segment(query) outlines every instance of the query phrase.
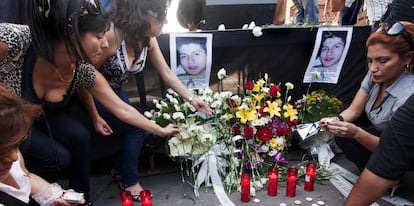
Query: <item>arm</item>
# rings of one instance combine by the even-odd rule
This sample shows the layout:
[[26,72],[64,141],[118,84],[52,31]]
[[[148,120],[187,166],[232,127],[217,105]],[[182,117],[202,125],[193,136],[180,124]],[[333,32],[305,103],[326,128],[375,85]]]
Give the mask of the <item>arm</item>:
[[133,107],[123,101],[117,96],[101,73],[95,71],[96,77],[96,81],[94,85],[88,89],[89,93],[103,105],[120,120],[133,126],[140,128],[156,135],[164,137],[168,136],[172,136],[178,134],[179,130],[176,125],[171,124],[163,128],[158,125],[152,121],[143,116],[140,112]]
[[[52,199],[49,201],[52,201],[54,206],[67,206],[78,205],[76,204],[71,204],[67,202],[61,198],[63,194],[65,191],[56,184],[51,184],[45,180],[35,174],[29,172],[25,167],[24,161],[23,157],[20,152],[18,152],[20,165],[24,173],[28,176],[31,186],[31,193],[32,197],[35,196],[41,196],[43,200],[44,198],[45,200],[50,199]],[[41,204],[41,201],[37,203]]]
[[368,169],[364,169],[357,182],[353,187],[344,205],[347,206],[360,206],[358,205],[364,206],[369,205],[377,200],[390,188],[399,182],[396,180],[388,180],[376,175],[369,170]]
[[189,90],[187,88],[181,81],[172,71],[169,67],[164,58],[162,54],[157,41],[155,37],[150,38],[150,46],[148,51],[150,60],[154,67],[156,68],[164,82],[176,92],[184,99],[190,102],[190,104],[194,106],[197,110],[202,112],[208,115],[212,115],[212,109],[204,102],[194,97],[193,93]]
[[[351,104],[347,109],[340,113],[344,120],[345,121],[327,121],[328,118],[321,119],[322,127],[326,130],[336,135],[336,136],[353,138],[365,147],[371,151],[374,151],[377,146],[379,141],[379,137],[372,134],[350,122],[356,121],[355,120],[360,117],[364,110],[364,108],[368,98],[368,95],[360,91],[358,91],[353,100]],[[337,127],[342,131],[337,132]],[[335,116],[334,120],[337,120]],[[332,116],[330,119],[332,120]]]
[[86,89],[82,88],[81,88],[77,90],[77,92],[83,104],[86,108],[90,115],[92,119],[95,130],[101,135],[105,136],[109,135],[113,133],[113,131],[109,125],[107,123],[99,114],[96,107],[94,100],[92,96]]

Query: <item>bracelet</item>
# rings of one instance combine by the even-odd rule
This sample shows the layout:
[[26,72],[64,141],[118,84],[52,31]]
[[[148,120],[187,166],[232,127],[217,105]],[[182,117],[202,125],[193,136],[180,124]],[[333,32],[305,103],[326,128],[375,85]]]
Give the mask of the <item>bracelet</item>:
[[191,105],[194,98],[194,94],[193,94],[188,98],[188,101]]
[[336,118],[340,121],[344,121],[344,120],[343,116],[339,115],[337,115]]

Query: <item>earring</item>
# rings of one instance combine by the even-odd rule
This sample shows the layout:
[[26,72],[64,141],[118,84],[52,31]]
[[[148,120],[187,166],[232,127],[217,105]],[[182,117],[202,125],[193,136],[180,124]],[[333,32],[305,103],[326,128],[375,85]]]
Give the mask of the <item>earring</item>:
[[410,68],[410,64],[406,64],[405,66],[405,70],[408,71],[412,70]]

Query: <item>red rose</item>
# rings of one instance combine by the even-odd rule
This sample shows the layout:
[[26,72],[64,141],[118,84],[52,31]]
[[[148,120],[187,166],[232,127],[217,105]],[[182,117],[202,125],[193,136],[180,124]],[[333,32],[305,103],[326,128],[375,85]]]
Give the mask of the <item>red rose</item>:
[[233,108],[237,107],[237,103],[232,99],[228,99],[228,101],[227,101],[229,105]]
[[254,129],[251,127],[245,127],[243,131],[244,137],[247,139],[249,139],[253,137],[254,133]]
[[274,85],[270,87],[269,91],[269,95],[273,97],[276,97],[278,93],[279,92],[281,91],[280,87],[276,85]]
[[261,116],[265,116],[269,115],[269,113],[264,111],[265,108],[267,108],[267,106],[262,106],[261,108],[260,106],[259,112]]
[[232,128],[233,134],[240,134],[240,127],[238,126],[233,126]]
[[254,86],[254,83],[251,81],[247,81],[245,84],[246,89],[249,90],[253,90]]
[[292,122],[289,118],[287,121],[287,125],[290,126],[294,126],[298,124],[298,120],[296,119],[292,120]]
[[265,141],[269,141],[273,136],[272,130],[268,127],[263,127],[259,129],[258,128],[257,135],[257,136],[260,140]]

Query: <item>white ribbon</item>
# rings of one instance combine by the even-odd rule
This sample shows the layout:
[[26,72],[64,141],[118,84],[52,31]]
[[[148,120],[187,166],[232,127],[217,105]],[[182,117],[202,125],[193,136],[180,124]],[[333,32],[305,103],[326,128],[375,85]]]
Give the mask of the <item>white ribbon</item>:
[[202,164],[197,175],[196,184],[194,189],[198,192],[199,188],[204,181],[207,186],[210,179],[211,179],[215,193],[222,206],[223,205],[230,206],[235,206],[235,204],[230,200],[225,191],[222,182],[219,172],[224,174],[224,167],[229,166],[224,159],[219,157],[215,154],[220,150],[217,150],[219,145],[216,145],[211,149],[203,155],[195,162],[193,167],[197,166],[198,164],[202,163]]

